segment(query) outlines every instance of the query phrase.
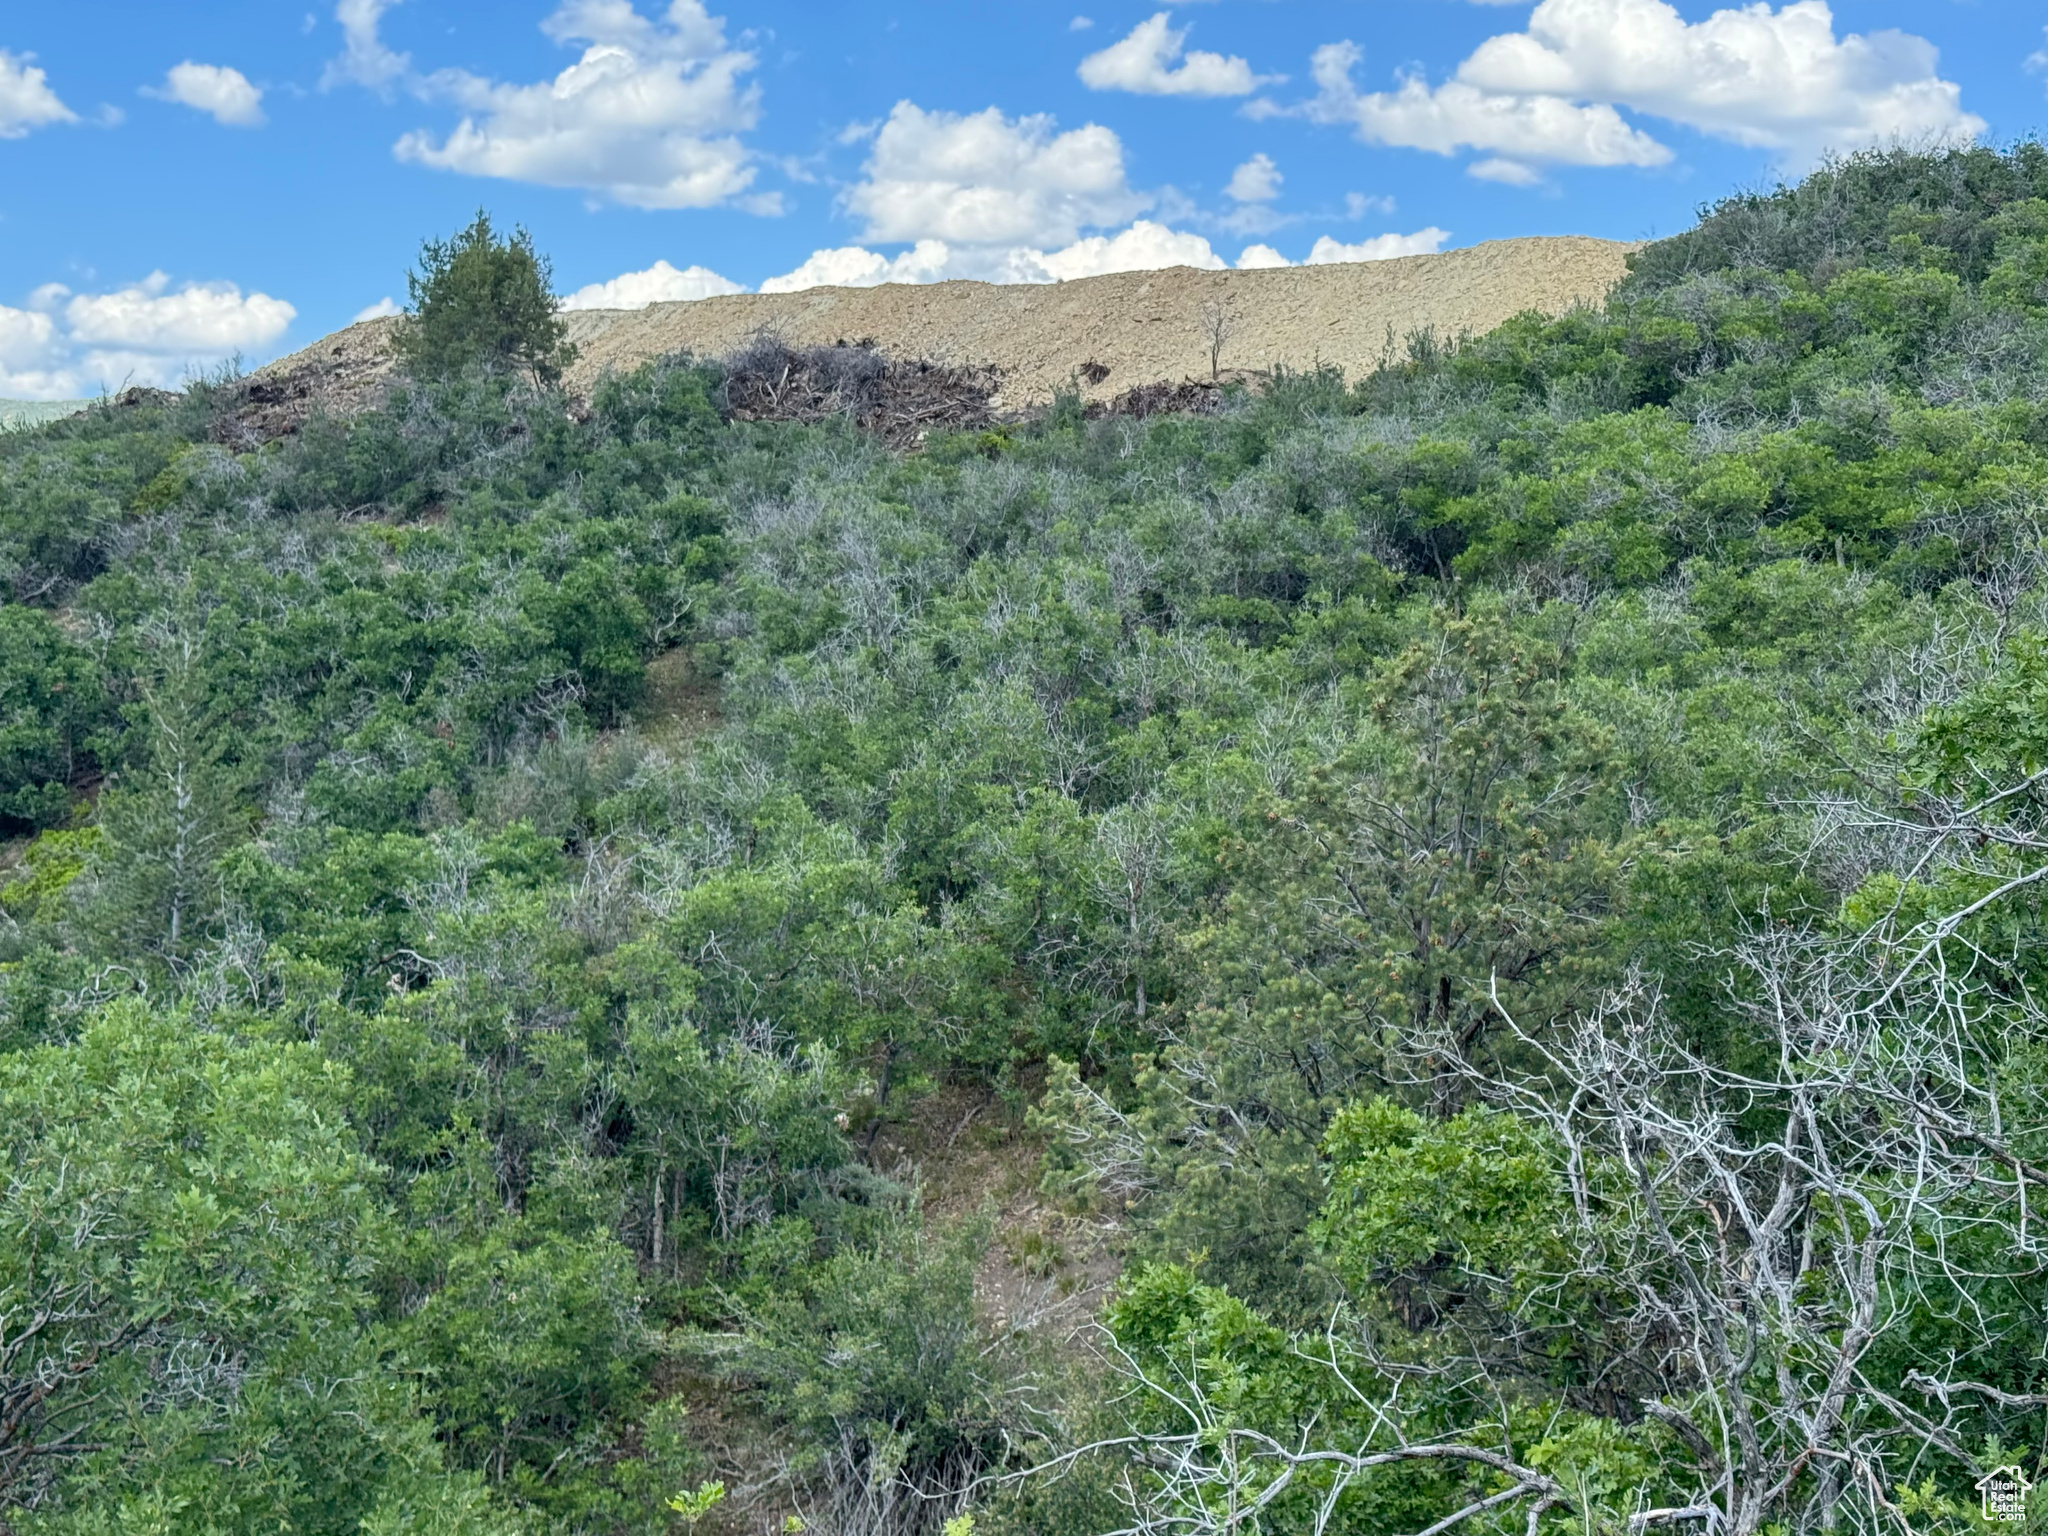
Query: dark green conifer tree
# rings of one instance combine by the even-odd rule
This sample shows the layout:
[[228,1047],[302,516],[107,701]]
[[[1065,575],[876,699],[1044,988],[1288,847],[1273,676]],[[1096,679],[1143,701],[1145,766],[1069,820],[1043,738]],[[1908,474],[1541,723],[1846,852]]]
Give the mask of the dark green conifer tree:
[[559,316],[550,263],[524,228],[516,228],[509,238],[500,238],[487,212],[480,210],[471,224],[451,239],[423,243],[418,270],[408,274],[410,304],[396,345],[410,372],[422,379],[440,378],[475,367],[519,370],[541,385],[557,383],[575,352],[565,341],[566,327]]

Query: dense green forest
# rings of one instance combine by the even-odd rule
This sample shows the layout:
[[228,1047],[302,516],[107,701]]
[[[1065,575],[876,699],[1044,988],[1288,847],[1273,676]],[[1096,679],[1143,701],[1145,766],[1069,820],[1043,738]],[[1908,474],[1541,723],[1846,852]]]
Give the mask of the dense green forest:
[[567,401],[532,244],[476,232],[426,250],[405,377],[380,408],[244,452],[220,445],[232,378],[0,438],[0,1530],[22,1536],[488,1536],[762,1531],[878,1536],[1956,1531],[1980,1529],[1977,1478],[2048,1454],[2048,959],[2048,150],[1867,155],[1705,210],[1696,229],[1642,249],[1607,306],[1459,339],[1412,335],[1368,378],[1285,374],[1205,415],[1091,418],[1070,398],[1028,422],[893,452],[851,427],[732,420],[719,364],[672,358]]

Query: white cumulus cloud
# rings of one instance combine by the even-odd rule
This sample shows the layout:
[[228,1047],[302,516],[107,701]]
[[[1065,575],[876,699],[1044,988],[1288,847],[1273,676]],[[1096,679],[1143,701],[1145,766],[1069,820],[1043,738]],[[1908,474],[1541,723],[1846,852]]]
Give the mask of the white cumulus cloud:
[[1387,233],[1354,243],[1342,243],[1327,235],[1319,237],[1306,260],[1305,265],[1316,265],[1378,261],[1439,252],[1450,235],[1446,230],[1431,226],[1412,233]]
[[155,272],[140,283],[110,293],[74,295],[65,303],[63,313],[71,340],[138,350],[218,356],[267,344],[282,335],[296,315],[293,305],[261,293],[244,295],[235,283],[189,284],[173,290],[165,273]]
[[899,102],[876,133],[863,178],[844,198],[848,210],[865,220],[864,239],[886,243],[932,239],[968,245],[1066,245],[1084,230],[1124,223],[1146,209],[1152,201],[1128,185],[1121,141],[1112,130],[1093,123],[1062,133],[1046,114],[1009,119],[994,107],[969,115],[924,110],[907,101]]
[[[1142,219],[1127,229],[1111,237],[1093,236],[1052,253],[1020,253],[1020,269],[1027,263],[1038,268],[1053,280],[1063,281],[1122,272],[1155,270],[1177,266],[1216,270],[1227,266],[1202,236],[1171,229]],[[1046,280],[1035,275],[1021,280]]]
[[1051,251],[1029,246],[960,246],[929,238],[893,258],[860,246],[817,251],[795,271],[762,282],[761,293],[787,293],[820,286],[866,287],[887,283],[927,283],[959,279],[1001,283],[1043,284],[1128,271],[1147,271],[1182,265],[1218,271],[1226,266],[1205,238],[1142,219],[1116,234],[1088,236]]
[[759,288],[762,293],[789,293],[819,287],[869,287],[889,283],[930,283],[963,274],[948,270],[955,255],[943,241],[924,240],[894,258],[857,246],[818,250],[794,271],[765,280]]
[[1490,157],[1468,164],[1467,174],[1477,179],[1491,181],[1506,185],[1522,187],[1538,185],[1544,180],[1542,173],[1533,167],[1507,157]]
[[1670,149],[1626,123],[1611,104],[1583,104],[1553,95],[1521,95],[1483,90],[1460,79],[1433,88],[1419,76],[1408,76],[1391,92],[1359,93],[1350,76],[1362,56],[1356,45],[1347,41],[1318,48],[1311,67],[1320,92],[1306,109],[1312,120],[1351,125],[1365,141],[1451,154],[1463,149],[1514,153],[1533,159],[1584,166],[1656,166],[1673,158]]
[[1739,144],[1771,151],[1786,169],[1804,168],[1825,154],[1896,142],[1962,142],[1985,131],[1984,120],[1963,109],[1959,86],[1938,76],[1938,51],[1923,38],[1895,30],[1837,36],[1827,0],[1795,0],[1775,10],[1766,2],[1719,10],[1691,24],[1666,0],[1540,0],[1523,31],[1486,39],[1441,85],[1408,74],[1390,91],[1360,92],[1351,78],[1361,52],[1349,41],[1325,45],[1313,58],[1317,96],[1299,110],[1315,121],[1349,124],[1364,141],[1452,154],[1470,149],[1483,156],[1470,170],[1483,179],[1525,186],[1541,180],[1540,165],[1657,167],[1673,159],[1670,148],[1623,118],[1618,108],[1681,124]]
[[1255,154],[1236,168],[1225,190],[1226,195],[1236,202],[1245,203],[1269,202],[1277,198],[1284,178],[1271,158],[1262,152]]
[[[1326,235],[1318,238],[1302,265],[1308,266],[1379,261],[1414,255],[1436,254],[1450,237],[1447,231],[1432,226],[1412,233],[1389,233],[1348,244]],[[1240,270],[1287,268],[1296,264],[1271,245],[1255,244],[1242,250],[1236,264]]]
[[[1026,284],[1045,284],[1120,273],[1181,266],[1220,271],[1230,266],[1202,236],[1143,219],[1116,233],[1086,236],[1052,251],[1030,246],[959,245],[928,237],[895,256],[858,245],[816,251],[796,269],[760,283],[761,294],[790,293],[823,286],[869,287],[887,283],[930,283],[955,280]],[[1305,264],[1371,261],[1439,251],[1449,237],[1447,231],[1432,226],[1412,233],[1389,233],[1347,245],[1326,236],[1317,241]],[[1234,265],[1241,270],[1288,267],[1295,264],[1271,245],[1255,244],[1244,248]]]
[[[1172,226],[1194,208],[1169,187],[1153,194],[1130,186],[1121,139],[1110,129],[1093,123],[1063,132],[1049,115],[1010,117],[993,107],[971,115],[928,110],[904,100],[878,125],[864,125],[857,139],[870,143],[862,178],[841,197],[844,208],[863,223],[860,243],[816,251],[797,268],[761,283],[763,293],[791,292],[813,287],[972,280],[1000,283],[1051,283],[1113,273],[1185,266],[1218,271],[1230,265],[1203,236]],[[1268,207],[1280,191],[1281,174],[1270,157],[1260,153],[1236,168],[1230,189],[1235,208],[1216,227],[1254,235],[1285,222]],[[1265,247],[1254,247],[1250,264],[1259,265]]]
[[1168,12],[1161,12],[1140,23],[1119,42],[1084,58],[1077,71],[1081,81],[1092,89],[1142,94],[1228,97],[1248,95],[1273,77],[1257,76],[1244,58],[1185,48],[1188,29],[1174,29]]
[[263,92],[235,68],[185,61],[169,69],[163,87],[146,89],[145,94],[193,108],[211,116],[224,126],[257,127],[267,121],[261,107]]
[[780,212],[779,197],[749,192],[756,176],[755,157],[738,136],[759,121],[759,89],[745,79],[757,65],[754,53],[727,43],[724,20],[708,13],[702,0],[672,0],[655,20],[642,15],[629,0],[565,0],[541,25],[555,43],[579,49],[578,59],[551,78],[529,83],[503,82],[454,68],[420,73],[408,55],[388,48],[378,32],[382,17],[398,0],[341,0],[335,13],[344,33],[345,51],[329,64],[322,86],[353,83],[387,91],[398,85],[423,102],[452,104],[464,115],[443,135],[423,129],[405,134],[393,148],[399,160],[462,174],[578,190],[612,202],[650,209],[690,209],[732,204],[760,213]]
[[20,138],[36,127],[77,121],[76,114],[65,105],[49,85],[46,71],[33,65],[34,54],[15,54],[0,48],[0,138]]
[[745,292],[744,287],[699,264],[680,270],[663,258],[644,270],[625,273],[611,280],[584,286],[562,301],[563,310],[598,309],[640,309],[656,303],[684,301]]
[[1774,12],[1766,3],[1720,10],[1691,25],[1666,0],[1543,0],[1531,14],[1526,32],[1489,38],[1459,67],[1458,80],[1484,91],[1622,105],[1752,147],[1776,150],[1793,163],[1808,164],[1828,150],[1846,151],[1892,141],[1954,141],[1974,138],[1986,123],[1962,109],[1959,86],[1937,75],[1938,52],[1927,40],[1895,30],[1837,36],[1827,0],[1795,0]]
[[46,313],[0,306],[0,369],[13,370],[44,361],[49,355],[56,338],[56,325]]
[[0,308],[0,394],[28,398],[71,398],[134,384],[175,387],[193,374],[236,355],[261,354],[281,339],[297,314],[292,304],[259,292],[246,294],[232,282],[175,285],[160,271],[137,283],[104,293],[75,293],[60,283],[44,284],[31,295],[28,309]]
[[387,295],[375,303],[364,308],[353,316],[352,323],[358,323],[378,319],[395,317],[404,313],[403,307],[392,297]]
[[327,64],[321,83],[323,90],[346,84],[355,84],[384,91],[411,74],[411,56],[389,49],[382,40],[379,30],[382,16],[400,0],[339,0],[335,14],[344,36],[344,52]]

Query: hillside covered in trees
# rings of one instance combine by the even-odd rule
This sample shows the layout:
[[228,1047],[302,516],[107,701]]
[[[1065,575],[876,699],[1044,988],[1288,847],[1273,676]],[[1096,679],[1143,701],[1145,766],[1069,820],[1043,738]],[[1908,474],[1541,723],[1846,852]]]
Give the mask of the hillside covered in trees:
[[2048,965],[2048,151],[2027,145],[1847,160],[1642,250],[1607,305],[1451,342],[1423,333],[1370,377],[1288,374],[1206,416],[1091,419],[1069,398],[1036,420],[892,450],[852,426],[735,420],[719,365],[678,356],[565,399],[542,262],[487,228],[427,249],[402,382],[380,408],[241,452],[225,380],[0,437],[0,1525],[14,1536],[580,1536],[809,1530],[827,1536],[1976,1531],[1979,1478],[2048,1446]]

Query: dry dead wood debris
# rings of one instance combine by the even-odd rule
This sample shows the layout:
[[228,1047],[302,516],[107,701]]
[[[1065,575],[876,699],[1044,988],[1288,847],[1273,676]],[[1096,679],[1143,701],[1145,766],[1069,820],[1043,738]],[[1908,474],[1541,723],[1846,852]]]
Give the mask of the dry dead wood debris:
[[933,431],[974,431],[993,426],[998,418],[992,402],[1001,386],[1001,372],[992,366],[957,366],[889,358],[869,339],[826,346],[795,348],[773,335],[762,335],[725,359],[721,402],[733,420],[816,422],[842,416],[896,448],[913,447]]

